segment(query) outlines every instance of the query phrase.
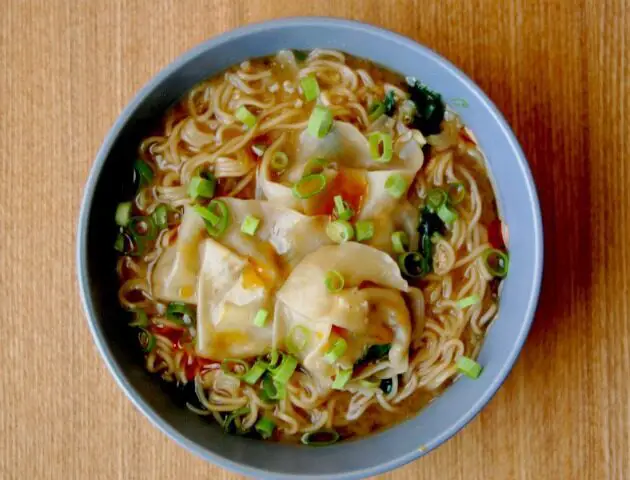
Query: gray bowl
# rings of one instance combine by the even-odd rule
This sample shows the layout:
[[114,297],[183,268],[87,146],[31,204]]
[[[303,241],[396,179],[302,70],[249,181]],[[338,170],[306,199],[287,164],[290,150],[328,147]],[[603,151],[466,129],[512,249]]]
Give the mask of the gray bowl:
[[[105,139],[89,176],[80,213],[77,244],[78,277],[83,304],[96,345],[117,382],[136,407],[167,435],[194,453],[225,468],[256,477],[280,479],[295,478],[340,479],[363,478],[399,467],[426,454],[448,439],[470,421],[491,398],[507,376],[524,342],[533,319],[541,282],[543,250],[541,216],[535,187],[523,153],[505,120],[483,92],[466,76],[440,56],[408,39],[387,31],[351,21],[322,18],[293,18],[252,25],[229,32],[206,42],[180,57],[149,82],[124,110]],[[117,203],[130,198],[129,181],[137,144],[169,107],[197,82],[245,59],[271,54],[283,48],[312,49],[317,47],[336,49],[372,60],[404,75],[417,77],[447,98],[465,98],[470,106],[460,110],[463,120],[473,130],[488,158],[491,172],[497,186],[500,209],[509,226],[511,262],[509,275],[503,286],[499,317],[490,330],[479,358],[485,369],[478,381],[460,379],[437,400],[409,421],[366,438],[319,449],[271,443],[224,435],[220,429],[177,405],[160,384],[145,373],[141,357],[126,324],[126,313],[118,306],[113,245],[116,233],[113,220]]]

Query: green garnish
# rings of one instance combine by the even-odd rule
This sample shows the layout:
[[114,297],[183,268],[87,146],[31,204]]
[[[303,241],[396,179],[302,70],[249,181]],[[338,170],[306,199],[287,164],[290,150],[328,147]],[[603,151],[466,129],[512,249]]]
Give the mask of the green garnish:
[[241,228],[241,232],[250,236],[254,236],[260,224],[260,219],[252,215],[247,215],[243,221]]
[[157,227],[160,229],[166,228],[168,225],[168,207],[164,204],[159,204],[156,208],[152,214],[152,217]]
[[138,334],[138,338],[143,352],[148,353],[152,351],[156,344],[156,339],[154,335],[144,328],[140,328],[140,332]]
[[474,305],[480,302],[480,299],[478,295],[470,295],[472,296],[465,297],[461,299],[456,302],[457,307],[461,309]]
[[473,379],[477,379],[480,375],[483,369],[481,365],[474,360],[462,355],[456,359],[456,366],[458,370],[465,375]]
[[396,105],[396,98],[393,90],[390,90],[385,96],[383,101],[384,107],[384,112],[386,115],[391,117],[394,113]]
[[441,130],[441,123],[444,117],[445,111],[445,105],[440,94],[433,91],[419,81],[416,80],[413,85],[409,88],[410,99],[416,106],[416,111],[412,123],[413,127],[419,130],[422,134],[427,135],[438,134]]
[[144,161],[141,159],[137,159],[134,164],[134,168],[139,178],[140,185],[145,185],[150,184],[153,179],[154,175],[152,168]]
[[397,199],[401,198],[406,192],[408,186],[407,182],[401,174],[391,174],[387,179],[385,183],[385,189],[390,196]]
[[192,306],[188,305],[184,303],[176,302],[172,302],[167,306],[166,315],[167,319],[181,325],[189,325],[193,323],[195,318],[195,312]]
[[268,310],[260,308],[257,312],[255,316],[253,321],[254,325],[258,326],[259,327],[264,327],[266,324],[267,319],[269,314]]
[[271,169],[277,172],[280,172],[286,169],[289,163],[289,159],[286,153],[278,151],[273,154],[270,164]]
[[421,254],[417,252],[408,252],[399,255],[398,259],[398,263],[402,273],[407,276],[413,278],[420,277],[428,273],[425,260]]
[[374,132],[368,135],[368,139],[371,158],[377,162],[382,163],[387,163],[392,160],[393,152],[392,134],[380,132]]
[[409,245],[409,239],[407,234],[403,231],[397,231],[391,234],[392,247],[393,251],[400,254],[404,253],[407,249]]
[[266,372],[268,365],[264,362],[259,359],[257,359],[253,366],[242,376],[242,380],[250,385],[254,385],[262,376]]
[[195,200],[201,197],[204,198],[211,198],[214,196],[216,187],[217,180],[211,173],[207,173],[205,178],[198,176],[193,177],[190,181],[188,185],[188,195],[194,200]]
[[300,199],[308,199],[320,193],[325,189],[327,182],[326,177],[320,173],[315,173],[303,177],[293,186],[292,191],[294,197]]
[[333,123],[333,117],[331,111],[327,108],[318,104],[314,108],[309,119],[307,130],[310,135],[316,138],[322,138],[327,135],[331,128]]
[[342,220],[336,220],[329,223],[326,228],[326,232],[328,236],[333,242],[338,243],[343,243],[351,240],[354,236],[354,230],[352,226],[348,221]]
[[118,204],[115,215],[115,220],[117,225],[123,227],[127,226],[131,218],[132,202],[123,202]]
[[366,240],[368,240],[372,238],[374,234],[374,222],[367,220],[362,220],[355,223],[356,236],[356,240],[359,242]]
[[334,200],[335,213],[338,219],[343,220],[348,220],[352,217],[353,213],[352,209],[349,206],[343,199],[342,195],[336,195],[333,200]]
[[255,425],[255,429],[260,435],[263,439],[267,439],[271,437],[276,426],[273,421],[266,417],[261,417],[263,418],[259,419]]
[[343,369],[338,371],[331,387],[336,390],[342,390],[351,378],[353,373],[353,369]]
[[340,437],[338,433],[334,430],[324,429],[316,432],[312,432],[306,433],[301,437],[301,443],[311,446],[318,447],[331,445],[337,442]]
[[482,253],[482,258],[488,272],[495,277],[503,278],[507,275],[509,267],[509,258],[508,254],[493,248],[489,248]]
[[329,351],[325,354],[324,358],[327,362],[331,364],[336,362],[346,351],[348,346],[346,340],[338,336]]
[[344,287],[345,281],[343,275],[339,272],[335,270],[332,270],[327,272],[325,279],[325,285],[328,291],[332,293],[337,293],[341,291]]
[[452,224],[458,217],[458,213],[454,210],[447,204],[442,204],[437,210],[437,214],[442,221],[446,224]]
[[310,75],[305,77],[300,80],[300,84],[305,97],[306,101],[311,101],[316,99],[319,95],[320,91],[318,83],[314,75]]
[[236,118],[240,121],[249,129],[253,128],[257,121],[256,116],[251,113],[245,106],[241,106],[236,110],[235,114]]

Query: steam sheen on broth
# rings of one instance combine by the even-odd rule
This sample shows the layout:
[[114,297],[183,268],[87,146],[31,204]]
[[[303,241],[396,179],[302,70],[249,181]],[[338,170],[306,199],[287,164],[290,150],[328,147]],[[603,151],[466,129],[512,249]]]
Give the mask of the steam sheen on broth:
[[320,445],[367,434],[415,414],[462,373],[474,379],[482,373],[476,358],[485,332],[497,313],[499,282],[507,273],[506,228],[498,218],[495,197],[483,156],[473,135],[440,97],[416,79],[406,79],[369,62],[334,51],[316,49],[308,53],[282,51],[271,57],[249,60],[197,85],[166,115],[158,133],[143,140],[135,166],[137,195],[117,208],[119,301],[130,312],[148,370],[180,390],[190,410],[217,422],[228,432],[275,440]]

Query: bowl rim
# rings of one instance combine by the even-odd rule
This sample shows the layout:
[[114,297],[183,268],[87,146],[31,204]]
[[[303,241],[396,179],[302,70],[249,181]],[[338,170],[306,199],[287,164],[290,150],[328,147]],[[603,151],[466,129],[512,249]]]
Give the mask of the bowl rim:
[[525,156],[519,143],[503,115],[476,83],[446,59],[429,48],[407,37],[383,28],[357,21],[325,16],[304,16],[283,18],[255,23],[230,30],[206,40],[178,56],[149,80],[126,105],[107,134],[97,153],[87,179],[81,204],[76,239],[76,255],[77,273],[81,302],[93,340],[103,360],[116,382],[133,404],[159,430],[178,444],[199,457],[237,473],[257,477],[272,477],[280,480],[297,478],[292,474],[278,473],[241,464],[201,446],[188,438],[176,428],[170,425],[150,406],[139,395],[115,360],[102,329],[96,320],[98,315],[90,298],[87,268],[87,228],[96,185],[111,149],[127,122],[144,98],[173,73],[202,53],[224,43],[265,30],[310,26],[331,26],[341,29],[359,31],[404,45],[424,56],[431,58],[464,83],[493,117],[514,152],[514,159],[522,173],[529,197],[528,202],[534,211],[534,267],[531,282],[532,291],[522,323],[507,360],[486,390],[468,410],[439,435],[431,440],[424,451],[416,450],[396,457],[385,463],[371,467],[353,470],[331,475],[310,474],[300,475],[301,478],[338,480],[360,478],[377,475],[400,467],[425,455],[448,440],[469,423],[494,396],[509,374],[521,351],[533,322],[539,298],[543,271],[543,232],[541,210],[533,177]]

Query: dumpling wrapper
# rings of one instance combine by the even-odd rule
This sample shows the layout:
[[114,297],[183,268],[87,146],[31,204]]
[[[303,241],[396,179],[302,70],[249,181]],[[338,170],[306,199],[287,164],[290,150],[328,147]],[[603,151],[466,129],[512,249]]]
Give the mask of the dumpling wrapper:
[[[322,392],[330,388],[336,368],[324,358],[330,346],[331,335],[334,326],[341,327],[346,334],[347,350],[337,362],[344,368],[350,368],[361,356],[367,346],[374,343],[375,331],[386,325],[392,338],[385,338],[384,343],[392,343],[389,359],[395,372],[403,372],[407,365],[407,353],[411,331],[410,316],[401,293],[408,291],[408,284],[401,275],[397,264],[387,254],[366,245],[350,242],[339,245],[324,247],[309,255],[295,268],[276,296],[274,331],[274,348],[283,348],[287,337],[296,327],[303,326],[311,332],[310,340],[298,354],[299,360],[317,381]],[[326,275],[330,270],[338,271],[344,278],[344,289],[338,293],[330,293],[325,286]],[[376,287],[359,288],[364,282],[368,282]]]

